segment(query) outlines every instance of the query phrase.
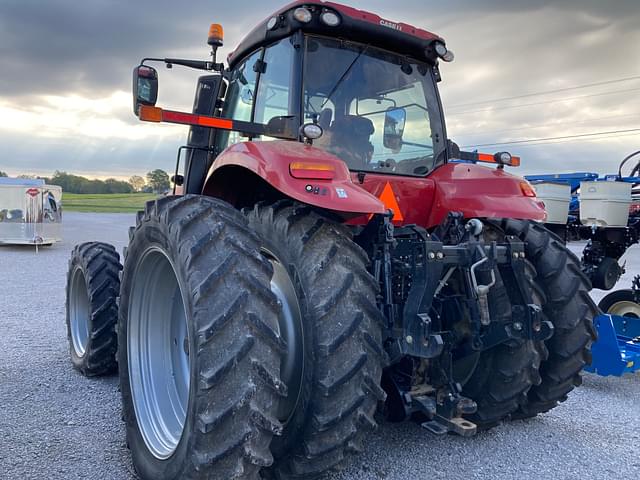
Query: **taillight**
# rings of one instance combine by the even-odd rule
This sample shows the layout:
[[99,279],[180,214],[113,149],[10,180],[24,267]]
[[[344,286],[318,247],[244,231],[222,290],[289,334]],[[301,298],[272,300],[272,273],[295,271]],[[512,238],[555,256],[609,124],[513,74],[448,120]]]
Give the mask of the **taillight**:
[[289,167],[290,173],[292,177],[300,179],[323,179],[330,180],[335,177],[335,166],[331,164],[315,162],[292,162]]
[[536,197],[536,193],[534,188],[528,182],[524,181],[523,181],[521,182],[520,183],[520,188],[522,192],[523,195],[527,197]]

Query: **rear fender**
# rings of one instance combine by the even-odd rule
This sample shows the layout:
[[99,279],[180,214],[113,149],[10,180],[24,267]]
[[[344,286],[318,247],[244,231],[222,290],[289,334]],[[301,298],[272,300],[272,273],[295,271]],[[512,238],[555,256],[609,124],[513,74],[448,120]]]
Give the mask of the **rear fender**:
[[429,177],[435,182],[436,189],[434,202],[427,223],[429,227],[439,225],[450,211],[461,211],[465,218],[508,218],[532,220],[542,222],[546,220],[546,214],[544,205],[537,197],[524,196],[523,187],[527,184],[524,179],[508,173],[501,169],[494,169],[472,164],[456,163],[448,163],[435,170]]
[[[348,169],[343,161],[323,150],[297,142],[287,141],[255,141],[235,144],[229,147],[218,156],[209,171],[203,193],[221,198],[239,207],[250,206],[258,200],[274,200],[280,198],[290,198],[306,204],[338,213],[345,217],[350,217],[361,214],[372,214],[385,213],[386,208],[380,200],[352,182]],[[290,172],[290,164],[295,162],[320,162],[334,167],[334,178],[329,180],[321,179],[306,179],[294,178]]]

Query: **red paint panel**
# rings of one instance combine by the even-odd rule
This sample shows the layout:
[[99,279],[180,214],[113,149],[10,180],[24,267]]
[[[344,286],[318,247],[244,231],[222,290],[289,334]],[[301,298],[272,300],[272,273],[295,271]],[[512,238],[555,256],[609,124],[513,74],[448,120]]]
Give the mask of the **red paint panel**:
[[[419,178],[371,173],[367,173],[361,186],[366,190],[379,198],[382,196],[388,182],[395,196],[395,200],[401,213],[401,219],[396,215],[393,223],[397,225],[406,224],[412,224],[425,225],[431,210],[435,188],[435,183],[429,178]],[[351,223],[356,224],[366,224],[369,217],[361,217]],[[357,183],[357,173],[352,173],[352,180]]]
[[434,204],[426,226],[435,226],[443,220],[449,211],[461,211],[466,218],[478,217],[483,218],[508,218],[544,221],[546,217],[543,203],[536,198],[525,196],[520,185],[524,180],[520,177],[508,173],[503,169],[491,168],[473,164],[455,163],[449,163],[433,171],[430,177],[438,185]]
[[230,130],[233,129],[233,121],[221,118],[214,118],[206,116],[198,115],[198,125],[201,125],[207,127],[226,129]]
[[335,9],[344,15],[373,24],[386,26],[402,32],[408,34],[427,40],[432,40],[439,39],[439,36],[430,32],[402,22],[394,22],[383,18],[373,13],[357,9],[347,6],[330,2],[313,1],[311,2],[300,2],[303,3],[312,3],[321,4]]
[[[429,228],[439,225],[450,211],[461,211],[466,218],[510,218],[543,221],[546,216],[543,204],[534,197],[524,196],[521,186],[523,179],[499,169],[464,163],[448,163],[438,168],[427,177],[423,178],[367,173],[361,185],[357,179],[357,174],[349,172],[344,162],[323,150],[297,142],[283,141],[243,142],[231,146],[218,156],[209,174],[209,178],[215,177],[217,171],[227,166],[238,166],[246,168],[264,179],[283,194],[298,201],[333,211],[356,214],[364,214],[352,219],[351,224],[366,224],[371,213],[385,213],[386,207],[380,199],[388,182],[392,191],[401,214],[401,221],[397,215],[394,224],[416,224]],[[292,178],[289,170],[292,162],[316,162],[331,165],[335,168],[335,176],[332,180]]]
[[[209,173],[208,181],[216,176],[216,172],[227,166],[239,166],[249,170],[266,180],[272,186],[290,198],[325,209],[352,214],[362,214],[385,213],[385,208],[380,200],[352,182],[348,169],[343,161],[323,150],[297,142],[285,141],[255,141],[238,143],[229,147],[217,157]],[[295,163],[315,162],[333,167],[333,179],[304,179],[294,178],[290,173],[290,164]]]
[[192,125],[199,125],[207,127],[226,129],[233,129],[233,122],[227,119],[217,118],[183,112],[167,110],[162,110],[162,121],[170,123],[174,123]]
[[[401,224],[416,224],[429,228],[439,225],[450,211],[461,211],[466,218],[511,218],[543,221],[546,215],[543,204],[535,198],[524,196],[520,184],[524,180],[502,170],[472,164],[450,163],[438,168],[426,178],[403,177],[368,173],[365,177],[362,187],[379,198],[387,182],[389,182],[396,196],[396,200],[404,218]],[[360,217],[351,223],[362,224],[367,222],[367,217]],[[352,174],[355,182],[356,174]],[[395,225],[401,223],[394,220]]]

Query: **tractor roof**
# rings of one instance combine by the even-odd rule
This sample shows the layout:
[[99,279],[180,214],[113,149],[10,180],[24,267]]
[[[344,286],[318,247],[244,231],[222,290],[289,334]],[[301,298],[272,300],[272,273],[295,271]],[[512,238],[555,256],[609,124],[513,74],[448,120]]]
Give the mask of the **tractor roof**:
[[[433,51],[432,45],[435,40],[445,43],[443,39],[435,34],[408,24],[386,20],[375,14],[335,3],[321,0],[297,0],[285,6],[264,20],[248,34],[228,57],[228,63],[232,67],[240,60],[256,49],[290,35],[297,30],[337,38],[342,38],[371,45],[422,60],[436,61],[437,56]],[[330,26],[320,20],[320,15],[328,11],[336,13],[341,21],[337,26]],[[312,14],[311,19],[307,24],[295,19],[294,11],[301,7],[306,7]]]

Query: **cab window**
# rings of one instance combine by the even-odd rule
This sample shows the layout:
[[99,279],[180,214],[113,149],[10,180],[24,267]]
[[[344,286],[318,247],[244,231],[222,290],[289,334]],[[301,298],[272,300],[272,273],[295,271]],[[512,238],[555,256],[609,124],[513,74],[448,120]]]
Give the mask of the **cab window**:
[[[433,142],[430,121],[423,87],[421,82],[415,82],[376,98],[354,99],[350,106],[350,115],[367,118],[374,124],[373,132],[369,140],[372,146],[371,163],[374,168],[400,174],[425,174],[428,170],[423,162],[428,159],[429,163],[433,158]],[[402,139],[395,142],[390,142],[387,135],[385,141],[385,119],[388,134],[389,122],[392,112],[401,112],[404,124]]]
[[[262,54],[262,49],[254,53],[232,71],[229,82],[224,106],[221,117],[250,122],[253,109],[256,85],[258,76],[258,67]],[[225,132],[221,135],[223,147],[242,141],[242,135],[238,132]]]
[[303,91],[305,117],[314,118],[325,132],[313,145],[324,149],[345,161],[351,170],[415,176],[424,176],[433,169],[445,148],[434,81],[429,66],[406,57],[361,44],[320,37],[306,36],[305,44]]
[[292,90],[293,62],[294,49],[290,39],[285,39],[267,48],[263,60],[263,72],[260,76],[258,84],[258,91],[253,122],[265,124],[272,118],[278,116],[285,116],[289,114],[290,94]]

